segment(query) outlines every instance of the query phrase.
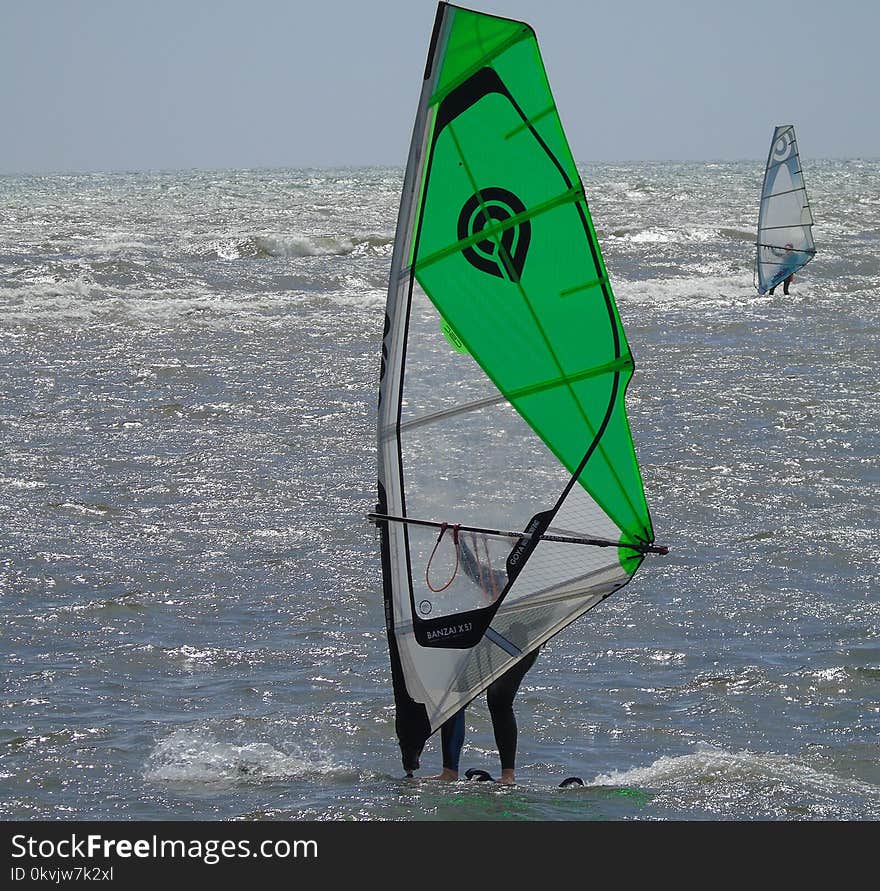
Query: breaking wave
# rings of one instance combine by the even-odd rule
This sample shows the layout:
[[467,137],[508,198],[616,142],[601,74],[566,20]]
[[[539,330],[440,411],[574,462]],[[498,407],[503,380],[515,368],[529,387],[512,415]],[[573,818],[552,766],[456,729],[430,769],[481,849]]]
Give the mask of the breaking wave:
[[227,260],[337,256],[367,254],[390,255],[394,235],[370,234],[361,235],[265,235],[230,238],[220,238],[209,241],[199,253],[203,256]]

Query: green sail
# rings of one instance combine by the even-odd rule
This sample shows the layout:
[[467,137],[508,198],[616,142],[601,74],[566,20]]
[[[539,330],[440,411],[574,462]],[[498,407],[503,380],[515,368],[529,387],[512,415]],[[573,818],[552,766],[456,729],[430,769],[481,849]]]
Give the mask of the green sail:
[[[456,8],[436,88],[429,102],[435,113],[430,149],[425,159],[421,205],[413,223],[413,258],[416,278],[472,356],[569,471],[619,525],[623,542],[650,543],[653,533],[624,407],[624,394],[633,365],[578,174],[551,93],[534,33],[528,25]],[[621,551],[622,561],[633,564],[634,551]],[[585,442],[596,444],[585,465]]]

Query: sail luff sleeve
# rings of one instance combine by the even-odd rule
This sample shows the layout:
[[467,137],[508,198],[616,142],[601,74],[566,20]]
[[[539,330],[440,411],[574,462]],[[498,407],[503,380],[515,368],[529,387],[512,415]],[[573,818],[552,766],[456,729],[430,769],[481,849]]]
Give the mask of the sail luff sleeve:
[[[434,89],[450,21],[450,6],[441,2],[438,6],[405,170],[389,279],[382,347],[378,404],[378,512],[404,514],[403,473],[399,434],[389,437],[384,432],[390,429],[399,431],[409,306],[413,283],[412,274],[404,276],[401,272],[412,248],[413,221],[423,186],[422,170],[430,131],[429,99]],[[424,692],[415,683],[419,673],[413,670],[406,639],[401,640],[397,629],[411,622],[410,573],[406,527],[384,525],[379,528],[382,563],[384,608],[395,703],[395,726],[404,768],[408,772],[418,767],[421,751],[432,730],[425,706]]]

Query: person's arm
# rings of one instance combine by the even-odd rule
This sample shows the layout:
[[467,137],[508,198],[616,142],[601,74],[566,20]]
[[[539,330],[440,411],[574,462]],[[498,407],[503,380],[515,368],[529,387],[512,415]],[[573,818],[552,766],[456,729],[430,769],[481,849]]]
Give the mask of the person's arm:
[[[481,588],[490,601],[494,601],[501,594],[508,582],[508,576],[506,570],[497,570],[486,564],[482,563],[468,546],[463,535],[459,537],[460,563],[466,574],[477,586]],[[472,535],[474,541],[476,544],[476,537]]]

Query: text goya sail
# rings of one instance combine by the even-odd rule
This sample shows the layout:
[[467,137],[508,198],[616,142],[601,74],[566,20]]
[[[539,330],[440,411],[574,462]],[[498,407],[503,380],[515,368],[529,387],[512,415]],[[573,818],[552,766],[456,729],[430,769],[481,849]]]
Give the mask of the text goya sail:
[[653,545],[654,536],[625,411],[624,396],[633,365],[577,171],[552,96],[534,32],[528,24],[439,3],[403,186],[387,299],[378,412],[379,500],[373,518],[380,530],[386,618],[396,710],[396,729],[406,770],[414,770],[426,738],[516,662],[630,580],[647,553],[667,551]]

